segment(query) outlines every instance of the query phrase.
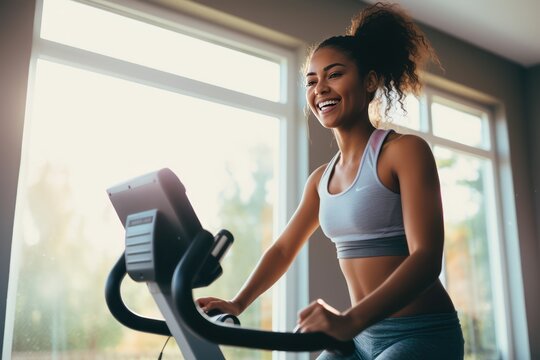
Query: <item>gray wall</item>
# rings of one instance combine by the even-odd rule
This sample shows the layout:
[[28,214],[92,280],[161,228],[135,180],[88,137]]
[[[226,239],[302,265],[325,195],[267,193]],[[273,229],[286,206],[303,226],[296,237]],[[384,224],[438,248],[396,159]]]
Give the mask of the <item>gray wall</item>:
[[34,13],[34,1],[4,0],[0,2],[0,200],[0,352],[3,346],[3,337],[9,269],[9,257],[11,246],[13,223],[22,140],[22,133],[25,107]]
[[[535,223],[540,224],[540,137],[540,63],[528,69],[527,68],[525,89],[527,117],[529,126],[528,128],[529,140],[529,152],[531,155],[530,159],[531,161],[530,166],[533,177],[533,187],[534,199],[536,207],[535,218]],[[537,238],[540,238],[540,226],[536,229],[539,233]]]
[[[528,135],[527,139],[529,144],[530,164],[529,164],[532,174],[532,189],[535,206],[534,221],[537,227],[537,231],[534,243],[536,244],[536,256],[531,256],[531,261],[535,261],[538,265],[540,257],[540,154],[540,63],[527,69],[526,76],[525,94],[528,126]],[[529,280],[526,284],[526,295],[530,295],[530,300],[527,305],[529,309],[528,313],[530,325],[529,328],[530,334],[534,334],[531,338],[532,347],[536,358],[540,358],[540,308],[538,305],[540,302],[540,281],[534,277],[539,275],[538,268],[533,268],[527,271],[529,275]]]

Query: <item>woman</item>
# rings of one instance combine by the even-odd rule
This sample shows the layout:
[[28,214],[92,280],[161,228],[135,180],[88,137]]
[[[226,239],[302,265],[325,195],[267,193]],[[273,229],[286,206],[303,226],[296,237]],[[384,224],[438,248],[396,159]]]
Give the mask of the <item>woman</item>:
[[[417,73],[425,63],[436,58],[425,38],[409,17],[394,5],[377,3],[363,10],[353,21],[348,35],[332,37],[319,44],[309,57],[306,73],[306,99],[312,112],[323,126],[333,131],[339,150],[331,161],[315,170],[308,178],[300,204],[284,231],[263,256],[240,292],[230,302],[214,298],[197,299],[204,311],[215,309],[238,315],[262,293],[275,283],[288,268],[303,245],[319,225],[336,246],[339,262],[350,292],[351,307],[342,313],[319,299],[300,312],[297,329],[302,332],[322,331],[340,340],[355,339],[356,350],[350,359],[463,359],[463,339],[458,319],[451,300],[439,280],[443,250],[444,230],[439,180],[433,155],[428,145],[419,137],[374,128],[369,118],[368,105],[382,92],[388,101],[385,114],[395,100],[401,104],[407,92],[419,93],[421,86]],[[335,355],[324,352],[319,359],[340,359]]]

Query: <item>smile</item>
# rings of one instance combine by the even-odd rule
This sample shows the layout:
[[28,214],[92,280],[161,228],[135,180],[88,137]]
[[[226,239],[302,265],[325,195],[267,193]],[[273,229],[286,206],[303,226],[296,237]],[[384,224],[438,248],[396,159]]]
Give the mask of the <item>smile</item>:
[[317,106],[318,107],[320,111],[330,110],[332,108],[340,102],[340,100],[336,99],[329,99],[331,100],[326,100],[318,103]]

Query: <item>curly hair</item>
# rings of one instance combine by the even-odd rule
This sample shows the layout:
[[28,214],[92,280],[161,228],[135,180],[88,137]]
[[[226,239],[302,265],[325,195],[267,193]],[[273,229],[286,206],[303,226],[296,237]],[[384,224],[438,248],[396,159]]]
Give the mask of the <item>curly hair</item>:
[[[405,11],[397,5],[378,2],[364,9],[360,13],[353,17],[352,22],[345,35],[331,37],[323,41],[313,49],[312,54],[321,48],[330,47],[342,52],[353,60],[356,64],[362,77],[366,75],[371,71],[375,72],[379,81],[379,89],[386,99],[385,114],[387,114],[396,100],[405,111],[403,102],[408,92],[419,96],[422,85],[419,76],[419,72],[430,60],[440,66],[437,55],[422,32]],[[374,92],[369,99],[372,100],[376,97]]]

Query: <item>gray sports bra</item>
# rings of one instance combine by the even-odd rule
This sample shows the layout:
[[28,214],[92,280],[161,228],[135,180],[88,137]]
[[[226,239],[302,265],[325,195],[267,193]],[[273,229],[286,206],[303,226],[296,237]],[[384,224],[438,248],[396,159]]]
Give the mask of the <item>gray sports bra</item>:
[[325,235],[335,243],[337,251],[337,257],[341,259],[380,256],[386,256],[409,255],[404,229],[400,194],[395,193],[384,186],[377,175],[377,162],[383,143],[391,130],[376,129],[370,136],[362,157],[356,177],[348,188],[337,194],[330,194],[328,190],[330,177],[340,156],[339,152],[334,156],[327,166],[321,178],[318,189],[320,201],[319,218],[320,225]]

